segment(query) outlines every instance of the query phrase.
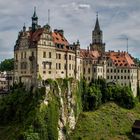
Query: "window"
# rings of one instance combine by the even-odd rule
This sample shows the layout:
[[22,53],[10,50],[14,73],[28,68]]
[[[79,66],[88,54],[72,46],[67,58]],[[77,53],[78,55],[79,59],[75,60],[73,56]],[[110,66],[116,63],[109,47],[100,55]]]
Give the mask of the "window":
[[50,74],[51,74],[51,71],[47,72]]
[[43,58],[46,58],[46,52],[43,52]]
[[121,70],[121,73],[123,73],[123,70]]
[[69,55],[69,60],[71,60],[71,55]]
[[46,74],[46,71],[43,71],[43,74]]
[[123,79],[123,76],[121,76],[121,79]]
[[56,62],[56,69],[58,69],[58,64]]
[[43,63],[43,69],[46,69],[46,65],[47,64]]
[[85,69],[84,67],[83,73],[85,74]]
[[116,69],[114,69],[114,73],[116,73]]
[[118,68],[118,72],[119,74],[119,70]]
[[118,75],[118,80],[120,78]]
[[116,76],[114,76],[114,79],[116,79]]
[[111,72],[112,74],[112,70],[111,68]]
[[112,75],[111,78],[112,79],[113,79]]
[[59,59],[61,59],[61,54],[57,55],[59,56]]
[[107,69],[108,74],[109,73],[109,69]]
[[51,52],[49,52],[49,58],[51,58]]
[[109,79],[109,76],[107,76],[107,79]]
[[96,72],[96,68],[94,68],[94,72]]
[[88,68],[88,72],[90,75],[90,68]]
[[71,70],[71,64],[69,64],[69,70]]
[[59,62],[59,69],[61,69],[61,64]]
[[56,54],[56,59],[61,59],[61,54]]

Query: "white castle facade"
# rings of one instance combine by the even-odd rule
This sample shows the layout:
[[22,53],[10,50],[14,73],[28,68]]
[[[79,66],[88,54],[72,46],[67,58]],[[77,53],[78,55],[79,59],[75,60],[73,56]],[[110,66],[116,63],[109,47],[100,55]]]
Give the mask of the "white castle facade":
[[54,79],[59,78],[65,78],[72,77],[78,80],[83,76],[89,83],[93,79],[103,78],[107,80],[107,82],[111,82],[119,84],[123,86],[129,86],[130,84],[135,97],[137,94],[137,90],[139,83],[139,72],[138,68],[135,64],[131,55],[126,52],[119,52],[121,51],[115,52],[113,51],[105,52],[105,43],[103,43],[103,34],[100,28],[99,22],[97,16],[95,27],[92,33],[92,42],[87,49],[81,49],[79,41],[75,43],[71,44],[68,42],[64,35],[64,31],[55,29],[56,30],[52,31],[50,26],[47,24],[42,27],[38,24],[38,18],[35,10],[32,19],[32,27],[29,27],[28,31],[24,25],[23,30],[19,33],[14,49],[14,82],[23,82],[29,85],[38,86],[38,81],[42,81],[50,78]]

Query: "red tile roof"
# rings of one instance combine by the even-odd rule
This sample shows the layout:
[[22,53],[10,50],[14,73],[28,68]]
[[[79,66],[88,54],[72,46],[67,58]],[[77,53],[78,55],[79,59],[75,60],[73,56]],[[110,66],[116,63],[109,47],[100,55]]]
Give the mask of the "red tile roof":
[[34,32],[31,31],[30,33],[29,40],[30,38],[30,43],[37,42],[40,40],[40,36],[41,36],[43,32],[43,28],[39,28],[41,29],[38,29]]
[[133,60],[129,54],[125,52],[107,52],[106,55],[107,53],[107,58],[112,60],[115,66],[128,67],[134,67],[135,65],[135,64]]
[[59,33],[57,32],[53,32],[52,34],[54,41],[55,44],[61,44],[66,46],[69,45],[69,44],[65,37]]
[[86,58],[97,59],[101,56],[100,55],[98,51],[93,51],[84,49],[80,49],[80,55],[82,58]]

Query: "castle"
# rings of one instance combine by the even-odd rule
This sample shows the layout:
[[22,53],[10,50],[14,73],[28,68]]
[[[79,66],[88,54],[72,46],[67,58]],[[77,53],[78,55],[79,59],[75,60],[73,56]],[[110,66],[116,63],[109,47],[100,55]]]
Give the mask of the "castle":
[[27,31],[24,24],[22,31],[20,31],[14,49],[14,82],[18,82],[22,81],[28,85],[32,85],[37,86],[39,82],[45,80],[49,78],[55,79],[56,78],[61,78],[72,77],[79,80],[83,76],[89,83],[93,79],[103,78],[107,80],[107,82],[111,82],[119,84],[123,86],[131,86],[134,96],[138,95],[137,94],[137,90],[139,83],[138,67],[135,64],[131,55],[126,52],[122,52],[120,51],[116,52],[112,51],[106,52],[105,49],[105,43],[103,43],[103,33],[100,28],[99,21],[97,16],[94,30],[92,32],[92,41],[87,49],[81,49],[79,41],[75,42],[77,43],[70,44],[64,35],[64,31],[56,29],[53,32],[49,24],[47,24],[42,27],[38,24],[38,18],[35,9],[32,19],[32,25]]

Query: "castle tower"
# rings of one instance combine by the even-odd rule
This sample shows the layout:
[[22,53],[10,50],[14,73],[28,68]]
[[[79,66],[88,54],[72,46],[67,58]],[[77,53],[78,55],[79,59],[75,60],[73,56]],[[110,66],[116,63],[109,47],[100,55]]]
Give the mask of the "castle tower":
[[90,46],[90,50],[97,50],[101,53],[104,53],[105,51],[105,44],[103,42],[103,34],[101,29],[100,28],[98,17],[98,15],[97,13],[96,22],[93,32],[92,30],[92,42]]
[[38,27],[38,18],[36,12],[36,6],[34,9],[34,13],[32,17],[32,31],[35,31]]

